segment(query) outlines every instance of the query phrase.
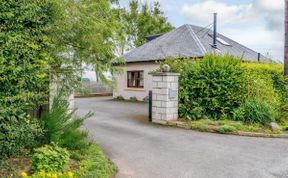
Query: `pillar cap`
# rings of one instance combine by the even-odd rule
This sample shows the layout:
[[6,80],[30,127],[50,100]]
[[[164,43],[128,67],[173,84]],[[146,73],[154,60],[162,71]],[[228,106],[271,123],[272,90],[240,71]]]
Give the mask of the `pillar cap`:
[[165,72],[155,72],[157,73],[153,73],[150,75],[155,76],[180,76],[180,73]]

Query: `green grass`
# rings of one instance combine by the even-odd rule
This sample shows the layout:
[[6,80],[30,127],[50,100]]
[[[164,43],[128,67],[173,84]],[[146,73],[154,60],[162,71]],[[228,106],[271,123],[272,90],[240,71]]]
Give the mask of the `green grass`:
[[[223,120],[219,120],[201,119],[203,120],[191,121],[186,121],[187,123],[191,125],[194,130],[203,131],[211,130],[211,128],[215,130],[216,132],[221,133],[229,133],[238,131],[253,132],[260,132],[267,133],[269,129],[268,127],[265,127],[259,124],[248,124],[250,125],[244,124],[245,123],[239,121]],[[288,128],[288,123],[283,123],[279,124],[280,127],[283,131]],[[270,133],[273,133],[271,130]]]
[[79,163],[79,169],[75,171],[75,175],[78,177],[93,178],[110,178],[115,175],[117,171],[117,167],[106,157],[102,150],[99,146],[95,144],[91,144],[91,145],[84,155],[84,159],[82,159]]

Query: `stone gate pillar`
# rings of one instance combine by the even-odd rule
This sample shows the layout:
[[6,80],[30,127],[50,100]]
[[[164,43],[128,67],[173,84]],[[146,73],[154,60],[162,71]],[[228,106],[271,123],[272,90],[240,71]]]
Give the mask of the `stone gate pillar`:
[[153,82],[152,91],[152,122],[159,123],[165,123],[165,122],[178,119],[178,82],[179,74],[177,73],[170,73],[169,70],[170,67],[168,65],[164,65],[163,68],[163,72],[156,73],[152,75]]

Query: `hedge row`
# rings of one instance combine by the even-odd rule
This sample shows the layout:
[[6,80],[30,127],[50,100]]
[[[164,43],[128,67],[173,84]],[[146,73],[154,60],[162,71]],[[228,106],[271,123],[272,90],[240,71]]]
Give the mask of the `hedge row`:
[[201,59],[194,60],[188,59],[181,60],[169,59],[164,62],[170,65],[172,71],[181,73],[179,81],[179,114],[181,118],[186,118],[192,120],[207,118],[218,120],[223,118],[228,119],[240,120],[246,123],[259,123],[264,125],[276,119],[279,121],[287,116],[287,112],[288,107],[287,102],[287,88],[283,74],[283,65],[277,64],[251,63],[244,63],[239,59],[229,55],[221,56],[210,54]]

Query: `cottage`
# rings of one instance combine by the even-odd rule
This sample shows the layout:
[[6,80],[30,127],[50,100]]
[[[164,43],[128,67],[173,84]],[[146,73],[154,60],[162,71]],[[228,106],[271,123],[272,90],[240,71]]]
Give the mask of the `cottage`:
[[143,98],[147,97],[148,93],[152,88],[152,77],[148,73],[160,67],[156,62],[157,61],[165,60],[168,57],[179,58],[201,58],[207,53],[215,52],[221,55],[228,54],[241,57],[243,61],[261,61],[268,62],[272,60],[224,36],[219,33],[215,36],[212,30],[197,26],[186,24],[165,34],[149,37],[147,43],[123,55],[122,58],[126,61],[126,65],[122,67],[123,71],[122,75],[116,76],[117,80],[117,86],[114,92],[114,97],[122,95],[126,100],[131,97],[135,97],[139,100],[143,100]]

